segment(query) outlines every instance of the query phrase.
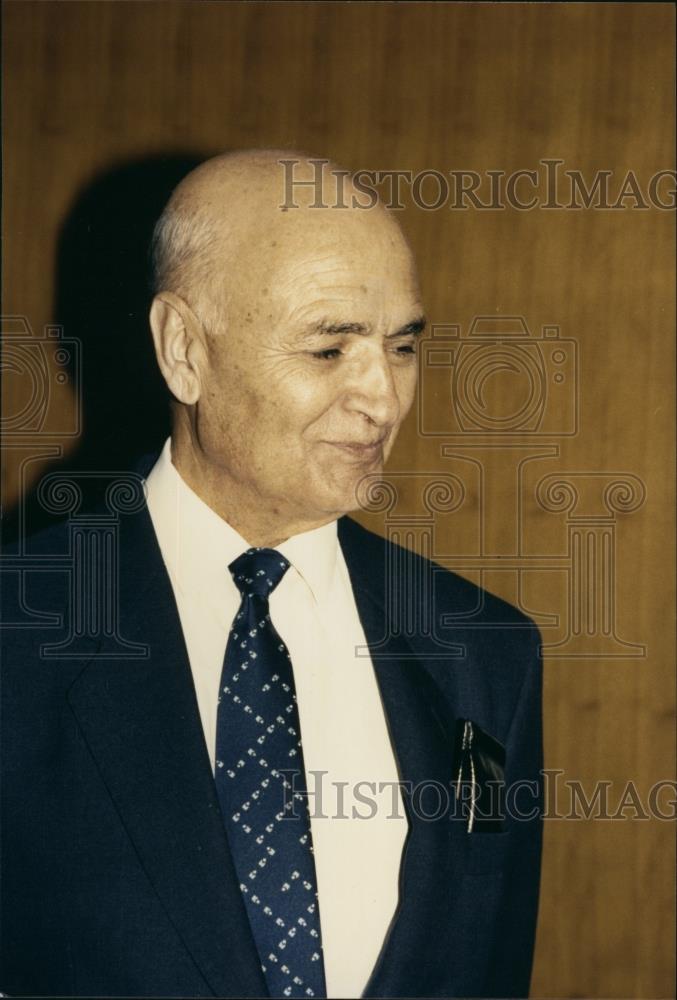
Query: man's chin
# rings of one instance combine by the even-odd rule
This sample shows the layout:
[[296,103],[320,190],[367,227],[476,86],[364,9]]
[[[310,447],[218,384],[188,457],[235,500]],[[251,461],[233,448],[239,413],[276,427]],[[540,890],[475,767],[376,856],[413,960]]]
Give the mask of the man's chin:
[[330,513],[336,518],[358,510],[370,509],[382,493],[381,476],[384,463],[380,462],[373,467],[359,475],[352,476],[349,481],[338,484],[336,490],[326,494],[321,501],[321,505],[325,513]]

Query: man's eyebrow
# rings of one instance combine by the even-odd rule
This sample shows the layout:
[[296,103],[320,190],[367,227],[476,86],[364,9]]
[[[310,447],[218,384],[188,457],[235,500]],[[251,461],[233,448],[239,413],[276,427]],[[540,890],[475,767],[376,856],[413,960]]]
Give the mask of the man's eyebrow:
[[[367,335],[370,331],[369,327],[363,323],[353,322],[335,322],[321,321],[308,327],[306,335],[326,335],[330,336],[350,334]],[[422,315],[388,336],[390,338],[394,337],[417,336],[423,332],[426,326],[426,319]]]
[[424,331],[426,327],[427,321],[424,316],[420,316],[393,333],[388,335],[388,338],[410,336],[420,336]]
[[336,335],[356,333],[357,334],[367,334],[369,331],[365,324],[353,322],[333,322],[321,321],[310,326],[307,332],[311,335],[315,334],[326,335]]

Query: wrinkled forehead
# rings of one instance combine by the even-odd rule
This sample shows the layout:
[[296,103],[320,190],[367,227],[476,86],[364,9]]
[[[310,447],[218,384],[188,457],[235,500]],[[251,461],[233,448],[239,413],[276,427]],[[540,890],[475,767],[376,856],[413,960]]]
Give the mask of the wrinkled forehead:
[[419,299],[417,278],[412,254],[398,226],[383,210],[290,209],[285,212],[279,211],[264,231],[254,229],[249,240],[238,256],[242,279],[240,287],[250,296],[261,296],[288,309],[323,299],[349,303],[356,299],[373,308],[380,307],[384,300]]

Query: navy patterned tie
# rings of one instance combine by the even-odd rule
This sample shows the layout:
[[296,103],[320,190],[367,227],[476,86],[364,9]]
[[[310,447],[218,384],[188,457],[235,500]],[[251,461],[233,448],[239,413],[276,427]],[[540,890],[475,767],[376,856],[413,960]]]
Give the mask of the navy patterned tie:
[[326,997],[316,882],[298,714],[292,665],[287,648],[274,628],[269,615],[269,596],[290,565],[276,549],[250,548],[228,566],[243,599],[228,638],[221,681],[217,719],[215,775],[217,790],[237,875],[271,997]]

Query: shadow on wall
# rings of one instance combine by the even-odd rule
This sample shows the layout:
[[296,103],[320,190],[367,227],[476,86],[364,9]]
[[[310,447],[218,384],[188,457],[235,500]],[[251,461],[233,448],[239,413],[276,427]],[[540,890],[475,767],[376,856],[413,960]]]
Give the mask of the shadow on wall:
[[[75,342],[76,350],[68,355],[79,359],[79,368],[67,369],[68,382],[78,396],[81,428],[76,448],[64,458],[52,461],[44,473],[76,474],[87,506],[97,502],[106,473],[131,469],[140,456],[159,449],[169,431],[168,393],[157,368],[148,323],[148,311],[151,299],[149,249],[153,227],[175,185],[207,156],[180,152],[149,157],[119,165],[96,177],[76,199],[63,224],[57,245],[54,322],[63,329],[64,342]],[[4,516],[3,538],[7,542],[31,534],[50,523],[55,515],[46,513],[34,491]],[[47,415],[44,430],[58,436]],[[38,445],[44,442],[39,432],[34,436]],[[103,477],[82,475],[102,471]]]

